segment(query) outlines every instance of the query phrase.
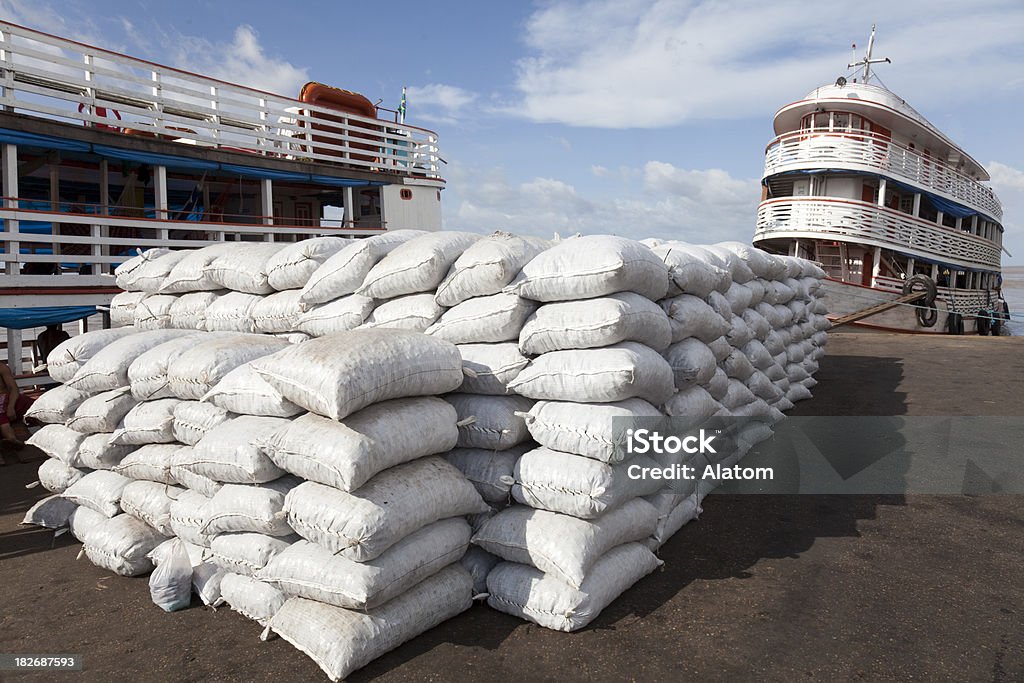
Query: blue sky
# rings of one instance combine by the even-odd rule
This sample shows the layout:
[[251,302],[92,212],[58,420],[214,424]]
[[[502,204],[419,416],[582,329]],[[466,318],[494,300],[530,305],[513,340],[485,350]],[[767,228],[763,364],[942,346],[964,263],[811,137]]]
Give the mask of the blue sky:
[[1024,102],[1024,3],[1014,0],[828,3],[740,0],[704,2],[640,0],[513,2],[416,2],[362,3],[200,2],[0,0],[0,14],[8,20],[179,67],[291,95],[308,79],[355,90],[395,108],[403,86],[409,86],[408,121],[439,132],[449,185],[444,194],[444,219],[449,229],[506,229],[537,234],[609,231],[636,237],[671,236],[698,242],[751,238],[765,145],[771,137],[774,110],[845,73],[853,41],[863,48],[872,21],[879,25],[876,54],[894,59],[877,69],[883,81],[987,166],[1004,205],[1009,263],[1024,263],[1024,149],[1019,120]]

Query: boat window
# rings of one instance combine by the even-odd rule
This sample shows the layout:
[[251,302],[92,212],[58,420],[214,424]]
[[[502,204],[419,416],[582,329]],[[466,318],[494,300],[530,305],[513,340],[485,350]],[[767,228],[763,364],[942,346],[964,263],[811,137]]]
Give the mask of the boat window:
[[813,128],[828,129],[830,122],[830,114],[826,112],[815,113],[813,120]]
[[850,130],[851,120],[850,114],[838,112],[834,114],[833,123],[833,130]]

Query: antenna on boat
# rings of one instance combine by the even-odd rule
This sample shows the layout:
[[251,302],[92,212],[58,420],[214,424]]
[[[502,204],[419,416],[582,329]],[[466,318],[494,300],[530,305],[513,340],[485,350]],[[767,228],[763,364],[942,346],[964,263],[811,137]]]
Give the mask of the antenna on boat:
[[849,64],[847,68],[864,67],[863,74],[863,82],[867,84],[871,76],[871,64],[880,63],[892,63],[888,57],[872,59],[873,44],[875,38],[876,26],[872,24],[868,45],[866,51],[865,56],[862,60]]

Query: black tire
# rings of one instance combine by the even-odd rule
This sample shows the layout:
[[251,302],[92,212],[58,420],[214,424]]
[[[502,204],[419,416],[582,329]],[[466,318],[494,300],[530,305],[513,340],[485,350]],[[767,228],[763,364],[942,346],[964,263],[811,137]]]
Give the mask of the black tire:
[[932,304],[930,304],[916,307],[916,314],[918,322],[922,327],[929,328],[933,327],[937,323],[938,315],[937,308]]
[[954,312],[947,315],[947,322],[946,329],[948,334],[955,335],[962,335],[964,331],[963,315]]
[[988,336],[991,330],[992,324],[992,312],[985,309],[980,309],[977,314],[976,321],[977,333],[981,336]]
[[903,286],[903,294],[905,295],[915,291],[926,291],[927,295],[924,301],[924,305],[928,305],[934,302],[937,295],[937,287],[934,281],[930,277],[921,274],[917,274],[908,279]]
[[998,318],[991,321],[990,332],[992,336],[1000,336],[1001,332],[1002,322]]

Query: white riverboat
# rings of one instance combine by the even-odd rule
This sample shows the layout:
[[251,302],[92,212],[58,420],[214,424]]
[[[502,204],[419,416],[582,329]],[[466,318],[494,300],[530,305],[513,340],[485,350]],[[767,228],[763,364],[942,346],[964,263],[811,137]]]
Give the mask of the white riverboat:
[[831,314],[837,321],[881,330],[929,333],[997,333],[1007,310],[1001,296],[1002,206],[986,182],[990,177],[984,167],[898,96],[877,82],[871,66],[890,60],[873,58],[874,26],[864,59],[849,65],[855,74],[814,90],[804,98],[781,107],[773,118],[776,136],[767,147],[754,244],[771,252],[793,254],[818,261],[830,276],[826,284]]

